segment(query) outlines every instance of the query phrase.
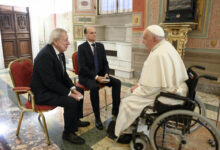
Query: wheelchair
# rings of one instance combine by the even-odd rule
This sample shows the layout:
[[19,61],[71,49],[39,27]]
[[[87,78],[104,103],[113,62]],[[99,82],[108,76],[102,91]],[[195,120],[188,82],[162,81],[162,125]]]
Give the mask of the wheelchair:
[[[199,79],[203,78],[211,80],[217,80],[217,78],[212,76],[206,75],[199,75],[192,69],[195,68],[205,70],[205,68],[201,66],[192,66],[187,69],[187,73],[189,78],[186,82],[188,89],[188,93],[186,97],[181,96],[174,94],[161,92],[156,98],[153,106],[146,106],[143,110],[141,114],[136,120],[132,126],[133,127],[132,134],[132,140],[130,143],[130,148],[133,150],[146,150],[150,149],[159,150],[195,150],[203,148],[209,150],[220,150],[220,132],[217,128],[211,121],[206,118],[206,111],[205,106],[196,96],[196,87]],[[182,104],[171,105],[162,103],[159,99],[163,97],[179,101],[183,101]],[[142,131],[138,131],[138,127],[139,127],[141,123],[147,126],[149,133]]]

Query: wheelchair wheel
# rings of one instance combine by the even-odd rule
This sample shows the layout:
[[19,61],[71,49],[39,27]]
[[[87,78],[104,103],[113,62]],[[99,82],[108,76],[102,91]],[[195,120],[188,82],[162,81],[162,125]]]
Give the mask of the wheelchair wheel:
[[[150,141],[152,145],[153,149],[157,149],[158,150],[162,149],[169,150],[176,150],[176,149],[180,150],[197,149],[220,150],[220,132],[212,122],[206,118],[197,113],[185,110],[173,110],[175,111],[170,111],[160,116],[155,120],[150,129]],[[192,133],[190,127],[192,127],[191,123],[195,123],[195,122],[201,126],[200,128],[193,132]],[[215,144],[216,145],[212,146],[208,143],[209,139],[214,140]]]
[[[206,117],[206,109],[204,103],[197,97],[195,98],[196,106],[194,110],[194,112],[195,112],[205,117]],[[194,124],[192,121],[190,131],[193,132],[197,130],[202,126],[195,121]]]
[[147,136],[141,133],[135,137],[135,144],[133,139],[130,143],[130,149],[133,150],[145,150],[150,149],[150,142]]

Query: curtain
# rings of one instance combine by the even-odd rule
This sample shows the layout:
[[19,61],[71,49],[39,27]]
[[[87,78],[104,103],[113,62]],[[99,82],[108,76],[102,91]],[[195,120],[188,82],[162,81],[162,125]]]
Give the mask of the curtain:
[[99,13],[102,14],[106,14],[117,13],[117,0],[100,0],[99,3]]
[[118,0],[118,11],[119,13],[124,12],[131,12],[132,10],[132,0]]
[[131,12],[132,10],[132,0],[99,0],[99,13],[102,14],[109,14],[116,13]]

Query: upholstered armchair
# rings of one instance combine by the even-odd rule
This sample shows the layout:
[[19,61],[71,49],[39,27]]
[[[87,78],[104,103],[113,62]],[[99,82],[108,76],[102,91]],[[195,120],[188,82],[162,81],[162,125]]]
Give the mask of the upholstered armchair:
[[[19,134],[20,129],[24,113],[25,112],[34,112],[39,114],[38,119],[42,118],[43,126],[46,137],[47,143],[49,146],[50,142],[47,127],[45,119],[43,112],[49,111],[54,109],[57,106],[35,105],[34,94],[31,92],[30,83],[32,77],[33,67],[32,61],[28,59],[18,59],[11,62],[10,61],[9,67],[9,71],[12,82],[14,87],[13,86],[13,91],[15,92],[17,100],[18,105],[21,110],[19,121],[16,133],[17,137]],[[21,95],[23,95],[24,94],[28,94],[28,98],[26,100],[25,104],[22,104],[21,99]]]

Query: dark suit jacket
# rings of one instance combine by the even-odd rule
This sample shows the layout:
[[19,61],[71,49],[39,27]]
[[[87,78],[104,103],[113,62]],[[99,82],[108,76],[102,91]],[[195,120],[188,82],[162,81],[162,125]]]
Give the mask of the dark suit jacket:
[[88,42],[87,41],[78,46],[78,56],[79,74],[79,82],[83,84],[84,83],[88,80],[86,79],[94,79],[96,75],[103,76],[106,74],[109,74],[109,68],[105,50],[104,45],[101,43],[96,42],[96,50],[98,55],[99,71],[97,74],[95,73],[94,56],[92,52],[91,48]]
[[[62,66],[58,58],[52,45],[48,44],[40,51],[34,61],[34,65],[32,78],[31,83],[31,90],[33,91],[35,98],[36,103],[38,103],[49,100],[50,99],[56,98],[59,96],[66,96],[70,93],[70,88],[74,85],[72,81],[69,77],[65,70],[64,74],[63,71]],[[65,58],[64,56],[64,61],[63,63],[66,71],[66,67]]]

